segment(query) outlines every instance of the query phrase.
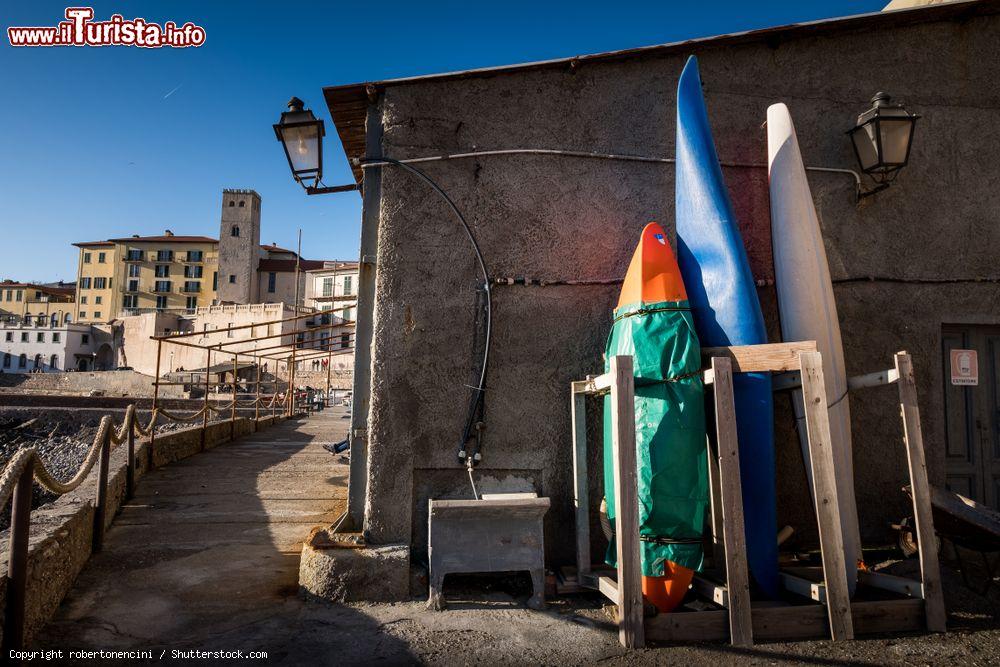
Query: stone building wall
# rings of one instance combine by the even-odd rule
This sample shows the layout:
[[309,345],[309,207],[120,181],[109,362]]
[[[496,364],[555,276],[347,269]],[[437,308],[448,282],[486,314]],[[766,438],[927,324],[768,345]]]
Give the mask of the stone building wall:
[[[849,375],[891,367],[893,352],[907,348],[914,356],[932,481],[944,483],[942,325],[950,323],[1000,323],[1000,290],[997,285],[1000,136],[999,16],[986,10],[969,18],[892,26],[855,22],[843,27],[692,44],[605,60],[382,85],[383,154],[398,159],[479,149],[546,148],[674,157],[676,82],[688,54],[698,55],[710,118],[722,162],[766,164],[765,108],[782,100],[791,110],[807,165],[853,169],[856,162],[845,134],[876,91],[885,90],[920,116],[910,164],[890,189],[858,204],[850,174],[810,172],[809,177],[826,244],[843,331]],[[468,481],[455,456],[473,378],[474,297],[478,271],[462,228],[426,185],[402,170],[384,167],[381,182],[365,528],[371,543],[411,543],[416,561],[425,554],[427,498],[469,495]],[[674,233],[674,166],[545,156],[502,156],[420,165],[453,199],[471,224],[493,275],[569,280],[621,278],[644,223],[655,220]],[[495,287],[492,353],[486,407],[484,461],[478,471],[480,490],[530,488],[552,498],[545,542],[551,562],[569,562],[572,552],[571,441],[568,382],[599,371],[619,286]],[[890,523],[910,512],[900,488],[906,477],[895,389],[881,387],[851,400],[856,484],[863,535],[869,544],[887,543]],[[723,169],[742,229],[772,340],[779,340],[771,251],[766,167]],[[814,533],[814,520],[787,398],[776,397],[779,525],[792,524],[805,544]]]

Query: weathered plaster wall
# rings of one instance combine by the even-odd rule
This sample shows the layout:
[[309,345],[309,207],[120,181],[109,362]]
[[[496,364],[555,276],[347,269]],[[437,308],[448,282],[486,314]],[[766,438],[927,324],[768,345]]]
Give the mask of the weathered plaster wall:
[[[766,163],[766,106],[783,100],[791,109],[806,164],[854,169],[855,161],[845,133],[874,92],[884,89],[921,116],[910,164],[890,190],[856,205],[853,179],[841,174],[809,173],[836,288],[850,375],[891,367],[893,352],[904,348],[914,353],[932,480],[943,482],[941,324],[959,322],[1000,322],[1000,291],[995,283],[908,283],[997,276],[1000,138],[1000,18],[982,18],[870,31],[860,30],[730,46],[696,45],[720,158],[724,161]],[[398,168],[382,169],[366,530],[371,543],[413,542],[416,561],[425,556],[427,497],[469,493],[467,479],[455,456],[472,380],[473,288],[478,277],[468,242],[446,207],[425,185]],[[675,89],[687,53],[636,56],[617,62],[388,86],[384,95],[384,154],[397,159],[476,149],[535,147],[674,156]],[[642,226],[651,219],[674,226],[674,171],[672,166],[518,155],[420,165],[449,193],[471,223],[493,275],[554,279],[621,278]],[[485,460],[478,470],[481,489],[531,487],[552,498],[545,541],[551,562],[569,562],[573,535],[568,382],[599,370],[617,286],[567,287],[496,287],[494,291],[494,342],[486,407]],[[908,513],[904,496],[905,465],[894,389],[881,388],[852,399],[856,483],[864,538],[876,543],[888,540],[888,523]],[[766,169],[757,168],[724,168],[757,279],[772,279]],[[777,397],[779,518],[808,539],[813,522],[790,411],[781,396]],[[779,340],[774,288],[759,290],[773,340]]]

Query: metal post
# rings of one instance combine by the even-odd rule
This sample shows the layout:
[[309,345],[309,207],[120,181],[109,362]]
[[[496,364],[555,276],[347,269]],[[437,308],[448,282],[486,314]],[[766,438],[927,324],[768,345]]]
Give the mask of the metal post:
[[208,424],[209,412],[209,399],[210,377],[211,355],[211,347],[206,347],[206,354],[205,387],[205,394],[203,420],[203,424],[201,434],[201,448],[204,452],[206,441],[206,433]]
[[34,460],[33,456],[28,462],[18,479],[13,494],[9,550],[3,642],[4,650],[23,648],[26,593],[28,553]]
[[[152,412],[154,416],[158,405],[158,398],[160,383],[160,371],[162,344],[162,340],[157,340],[157,351],[154,380],[154,392],[152,406]],[[154,460],[153,454],[155,441],[155,418],[151,418],[151,426],[148,447],[148,469],[152,471]]]
[[110,453],[111,443],[111,431],[114,422],[109,420],[111,425],[107,431],[101,444],[97,493],[94,517],[93,544],[93,552],[101,552],[105,530]]
[[137,417],[137,410],[133,409],[131,422],[127,426],[127,438],[126,499],[130,499],[134,496],[135,482],[135,429]]
[[[324,406],[328,408],[332,406],[332,401],[330,400],[331,384],[333,337],[333,317],[332,312],[330,316],[331,320],[328,337],[327,353],[327,367],[326,390],[324,401]],[[334,280],[334,293],[336,290],[336,283]]]
[[233,362],[232,400],[230,426],[230,440],[234,440],[235,436],[236,407],[237,389],[238,359],[238,354],[234,353]]
[[256,372],[255,395],[255,411],[254,415],[255,421],[259,419],[260,395],[260,384],[261,382],[260,365],[259,357],[256,361]]

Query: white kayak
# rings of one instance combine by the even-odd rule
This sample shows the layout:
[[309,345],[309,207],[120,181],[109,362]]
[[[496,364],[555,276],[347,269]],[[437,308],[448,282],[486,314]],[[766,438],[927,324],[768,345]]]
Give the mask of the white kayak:
[[[785,103],[769,106],[767,113],[768,157],[773,254],[782,336],[785,341],[815,340],[822,356],[839,505],[843,534],[848,583],[852,596],[856,586],[858,565],[862,558],[854,485],[849,402],[842,339],[824,243],[791,117]],[[801,446],[811,489],[812,473],[807,440],[801,391],[796,391],[793,400]]]

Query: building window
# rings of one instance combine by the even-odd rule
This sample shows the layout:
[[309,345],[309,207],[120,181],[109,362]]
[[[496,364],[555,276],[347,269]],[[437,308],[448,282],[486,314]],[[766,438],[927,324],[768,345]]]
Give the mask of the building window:
[[108,279],[104,277],[95,277],[93,280],[93,285],[94,289],[104,289],[108,287]]
[[82,334],[81,337],[81,344],[84,345],[88,345],[89,343],[89,334]]
[[93,316],[95,319],[99,319],[103,316],[102,315],[101,311],[95,311]]
[[59,332],[53,332],[52,337],[52,341],[53,343],[57,343],[61,342],[61,333]]
[[128,267],[128,276],[131,278],[138,278],[140,275],[141,267],[137,264],[130,264]]
[[184,286],[184,292],[200,292],[200,283],[196,281],[185,281]]
[[11,360],[12,358],[10,353],[5,353],[3,360],[3,367],[6,368],[10,368],[11,364]]
[[21,302],[23,293],[21,290],[18,290],[15,295],[15,299],[17,302]]
[[81,319],[86,319],[87,317],[87,312],[85,311],[80,311],[80,315],[79,313]]
[[189,250],[187,253],[187,262],[199,262],[203,261],[203,251],[193,251]]
[[157,310],[162,310],[166,309],[167,305],[167,296],[156,296],[156,306]]
[[91,253],[87,252],[86,252],[84,253],[83,254],[83,262],[88,264],[91,263]]
[[21,332],[21,342],[28,342],[29,336],[28,332]]
[[267,289],[268,293],[274,293],[276,290],[276,272],[269,272],[268,277],[268,285]]
[[157,250],[157,261],[162,262],[169,262],[173,261],[173,250]]
[[103,300],[103,297],[99,295],[95,297],[95,304],[101,304]]
[[333,296],[334,283],[334,279],[331,277],[325,277],[322,281],[322,296],[327,297]]
[[234,237],[239,237],[240,235],[240,230],[239,226],[235,225],[234,224],[231,228],[231,236]]
[[143,251],[136,249],[128,249],[126,256],[126,261],[142,261],[143,257]]
[[129,309],[130,308],[137,308],[137,295],[131,294],[126,294],[123,298],[123,308]]
[[13,332],[6,332],[6,334],[5,338],[6,342],[13,342]]
[[126,291],[133,292],[139,292],[139,280],[128,280],[128,290]]
[[196,310],[197,306],[197,296],[189,296],[186,300],[186,306],[188,310]]
[[341,349],[345,349],[345,348],[349,347],[350,341],[350,334],[342,334],[340,337],[340,343]]
[[88,303],[88,298],[85,294],[80,297],[80,302],[83,306],[84,305]]
[[155,276],[160,278],[164,278],[169,277],[169,265],[156,265],[155,270]]
[[68,324],[72,321],[72,317],[70,313],[66,313],[64,317],[64,324]]
[[36,354],[34,358],[34,368],[37,369],[41,369],[43,366],[42,359],[42,355],[40,354]]
[[80,280],[80,289],[90,289],[91,285],[91,277],[82,277]]
[[236,282],[236,277],[234,274],[230,274],[228,280],[230,284],[235,284]]
[[98,252],[98,263],[106,263],[106,253],[102,252]]
[[44,332],[38,332],[36,335],[36,342],[42,343],[45,342]]
[[154,292],[167,293],[171,291],[171,281],[155,281],[154,286]]
[[203,274],[203,266],[199,265],[193,265],[189,266],[184,266],[184,276],[187,278],[202,278]]
[[243,201],[241,200],[238,205],[241,208],[245,207],[245,201]]
[[344,281],[344,295],[348,295],[352,294],[352,276],[345,276]]
[[18,368],[26,368],[27,364],[27,356],[24,352],[19,355]]
[[[58,326],[58,322],[59,318],[57,313],[53,313],[50,317],[50,327],[54,327]],[[58,336],[58,334],[54,335]]]
[[218,272],[216,271],[217,272],[213,272],[213,291],[217,291],[218,287]]
[[228,207],[234,207],[235,205],[235,201],[231,200],[230,200],[228,205],[230,206]]
[[13,291],[9,289],[7,290],[6,291],[6,300],[8,301],[12,301],[13,299]]
[[54,354],[50,356],[50,361],[49,365],[52,370],[58,370],[58,355]]

